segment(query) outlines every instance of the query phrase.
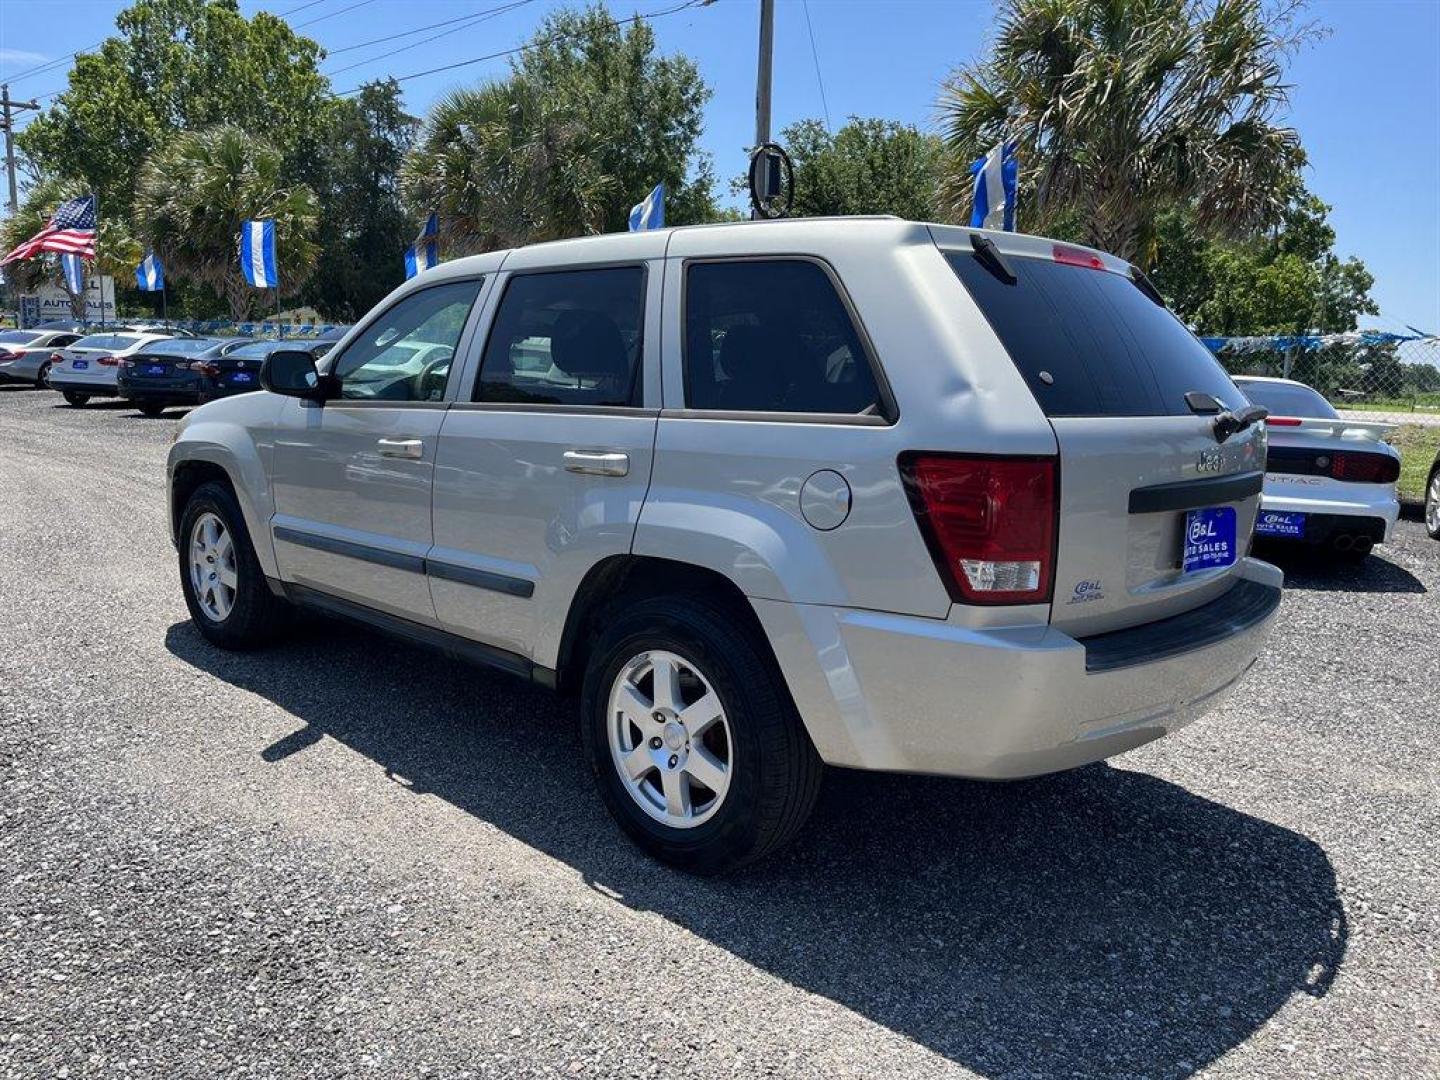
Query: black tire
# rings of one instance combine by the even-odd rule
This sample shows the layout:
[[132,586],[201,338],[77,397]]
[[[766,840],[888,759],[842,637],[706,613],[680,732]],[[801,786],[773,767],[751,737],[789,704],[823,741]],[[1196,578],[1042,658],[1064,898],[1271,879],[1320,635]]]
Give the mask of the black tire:
[[51,363],[46,360],[41,366],[37,374],[35,386],[40,389],[47,388]]
[[62,395],[65,401],[72,407],[82,407],[87,404],[91,396],[87,393],[70,390],[63,390]]
[[153,419],[161,417],[167,407],[164,403],[148,402],[142,402],[137,405],[138,410],[144,417]]
[[[791,841],[808,818],[818,794],[823,767],[764,642],[728,607],[698,596],[664,596],[629,605],[600,635],[589,653],[581,699],[582,742],[603,801],[625,832],[643,849],[660,860],[692,873],[717,875],[768,855]],[[625,664],[640,653],[659,648],[677,653],[704,673],[724,707],[733,740],[731,785],[715,815],[696,827],[679,829],[652,818],[634,801],[612,760],[607,733],[609,692]]]
[[[254,552],[242,513],[233,493],[225,484],[211,480],[199,486],[190,497],[182,514],[178,538],[179,568],[185,601],[193,622],[202,635],[213,644],[228,650],[247,650],[260,647],[274,641],[287,620],[289,605],[270,590]],[[234,545],[237,580],[233,605],[224,620],[213,620],[199,605],[190,576],[189,552],[195,521],[206,512],[215,513],[230,534]]]
[[1440,485],[1436,485],[1440,477],[1440,466],[1436,466],[1427,478],[1424,509],[1427,534],[1433,539],[1440,540]]

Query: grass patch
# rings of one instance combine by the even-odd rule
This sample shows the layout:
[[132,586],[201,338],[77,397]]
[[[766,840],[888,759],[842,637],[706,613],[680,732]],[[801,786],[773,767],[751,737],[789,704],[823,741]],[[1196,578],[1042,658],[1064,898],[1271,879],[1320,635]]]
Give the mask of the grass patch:
[[1332,401],[1332,405],[1339,410],[1364,411],[1387,411],[1408,412],[1419,411],[1432,412],[1440,410],[1440,394],[1432,393],[1425,393],[1401,398],[1378,398],[1358,400]]
[[1414,424],[1403,424],[1386,439],[1401,452],[1401,472],[1398,484],[1401,501],[1423,501],[1425,485],[1432,465],[1440,448],[1440,426],[1429,426]]

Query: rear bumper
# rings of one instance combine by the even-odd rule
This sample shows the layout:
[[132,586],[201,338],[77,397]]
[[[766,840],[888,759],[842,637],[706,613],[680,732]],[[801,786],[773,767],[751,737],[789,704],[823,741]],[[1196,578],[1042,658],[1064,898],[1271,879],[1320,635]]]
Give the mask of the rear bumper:
[[116,383],[97,380],[87,380],[55,375],[52,370],[48,385],[53,389],[60,391],[73,391],[88,394],[92,396],[118,396],[119,392]]
[[1277,617],[1282,576],[1279,569],[1249,558],[1242,565],[1243,580],[1222,597],[1188,613],[1126,631],[1079,640],[1049,626],[977,629],[922,618],[772,601],[752,601],[770,639],[795,701],[822,758],[832,764],[868,769],[1007,779],[1063,770],[1113,756],[1183,727],[1216,705],[1253,664]]
[[1275,491],[1268,487],[1261,497],[1261,512],[1268,511],[1306,514],[1306,533],[1301,542],[1326,543],[1335,536],[1344,533],[1368,536],[1375,544],[1389,541],[1399,516],[1400,508],[1394,485],[1368,484],[1344,485],[1355,490],[1331,493],[1300,494],[1285,490]]
[[192,386],[152,386],[143,384],[123,383],[118,388],[119,395],[125,399],[140,402],[160,402],[176,404],[202,404],[216,395],[208,395],[203,388]]

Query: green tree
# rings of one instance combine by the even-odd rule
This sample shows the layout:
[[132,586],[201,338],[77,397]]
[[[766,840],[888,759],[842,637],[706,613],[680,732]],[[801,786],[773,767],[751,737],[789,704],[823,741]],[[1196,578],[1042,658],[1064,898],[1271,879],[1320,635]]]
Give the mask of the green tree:
[[1284,201],[1286,185],[1301,158],[1297,134],[1275,122],[1288,102],[1283,65],[1289,50],[1310,33],[1294,21],[1296,5],[1250,0],[1005,0],[993,43],[984,59],[956,70],[944,83],[939,105],[948,153],[941,199],[953,216],[968,217],[971,198],[970,162],[1003,139],[1017,139],[1022,170],[1022,217],[1026,231],[1057,232],[1067,223],[1078,229],[1078,239],[1143,265],[1151,262],[1158,215],[1172,206],[1186,205],[1204,235],[1239,234],[1273,222]]
[[332,318],[354,320],[403,280],[403,252],[417,230],[400,207],[398,184],[400,166],[413,141],[417,121],[403,111],[398,83],[389,80],[364,85],[358,97],[341,99],[333,109],[316,158],[318,165],[313,182],[319,202],[320,222],[316,237],[321,249],[315,273],[305,292],[306,301]]
[[1359,259],[1340,259],[1334,252],[1335,234],[1327,220],[1329,207],[1305,189],[1297,179],[1290,186],[1288,199],[1275,227],[1266,235],[1242,242],[1207,238],[1188,209],[1174,209],[1160,216],[1152,278],[1179,316],[1204,334],[1222,336],[1345,332],[1357,328],[1359,315],[1379,313],[1369,294],[1374,279]]
[[787,126],[780,135],[795,167],[794,216],[821,216],[888,213],[912,220],[935,220],[938,210],[936,199],[943,145],[938,137],[921,133],[915,127],[888,120],[853,117],[833,134],[819,120],[809,119]]
[[417,218],[438,210],[446,248],[451,252],[477,251],[546,239],[625,229],[630,208],[660,182],[667,184],[666,221],[677,224],[710,219],[715,215],[712,169],[695,150],[709,93],[693,62],[683,56],[657,56],[653,31],[643,20],[624,28],[602,6],[551,13],[515,61],[508,79],[449,94],[434,107],[401,175],[406,204]]
[[241,320],[249,313],[256,292],[244,280],[237,260],[242,221],[269,217],[275,221],[278,275],[282,294],[298,294],[314,269],[319,249],[314,240],[317,218],[317,198],[307,186],[286,183],[281,151],[233,126],[223,125],[178,136],[145,163],[135,204],[142,239],[159,254],[169,274],[205,286],[226,300],[232,319]]
[[122,217],[131,208],[140,167],[176,133],[226,122],[263,137],[293,164],[306,159],[301,149],[307,132],[330,108],[327,80],[315,69],[322,52],[314,41],[296,35],[282,19],[263,11],[248,20],[239,13],[237,0],[139,0],[116,17],[118,36],[108,38],[97,51],[77,56],[67,89],[17,137],[19,146],[37,175],[81,178],[100,198],[102,212],[117,210]]

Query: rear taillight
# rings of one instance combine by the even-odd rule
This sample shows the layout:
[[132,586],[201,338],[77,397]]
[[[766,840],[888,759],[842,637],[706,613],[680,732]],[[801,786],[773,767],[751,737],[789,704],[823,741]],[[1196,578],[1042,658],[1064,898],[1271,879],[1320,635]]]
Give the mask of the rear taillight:
[[1266,421],[1267,426],[1286,427],[1296,427],[1301,425],[1303,421],[1299,418],[1280,416],[1267,416]]
[[121,360],[114,356],[103,356],[96,359],[96,363],[100,366],[115,367],[121,365]]
[[1340,451],[1333,453],[1330,464],[1330,475],[1336,479],[1353,482],[1378,483],[1390,483],[1396,481],[1399,475],[1399,461],[1388,455],[1367,452]]
[[65,362],[65,358],[60,352],[52,352],[49,358],[49,360],[52,364]]
[[1052,247],[1052,256],[1055,262],[1066,265],[1075,266],[1097,270],[1105,270],[1106,266],[1100,257],[1090,252],[1065,245],[1057,244]]
[[1058,464],[1055,458],[978,456],[907,451],[898,464],[914,514],[953,601],[972,604],[1020,604],[1049,602],[1052,594],[1058,507]]
[[218,376],[220,369],[219,365],[212,362],[200,361],[194,361],[188,365],[191,370],[211,377]]
[[0,362],[8,362],[17,359],[19,354],[12,353],[5,350],[0,350]]

